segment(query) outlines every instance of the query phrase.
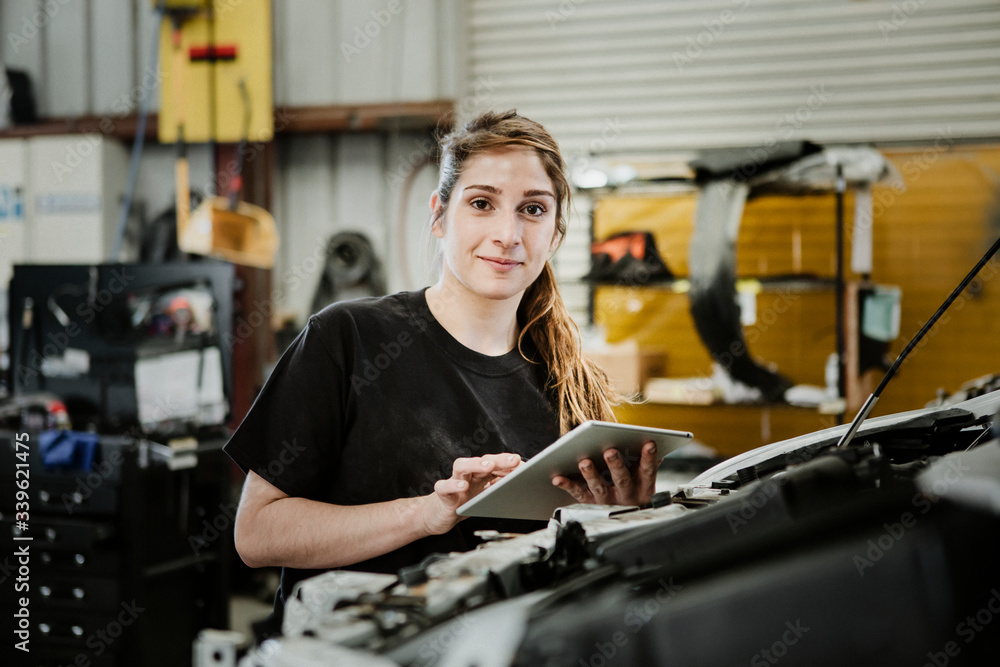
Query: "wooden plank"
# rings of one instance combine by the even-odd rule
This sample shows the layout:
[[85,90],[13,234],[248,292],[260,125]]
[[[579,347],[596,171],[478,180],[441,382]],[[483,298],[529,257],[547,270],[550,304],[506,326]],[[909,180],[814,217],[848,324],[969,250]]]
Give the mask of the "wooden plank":
[[[275,109],[275,132],[279,134],[327,132],[366,132],[393,129],[435,129],[449,117],[455,106],[451,100],[421,103],[403,103],[364,105],[334,105],[310,107],[281,107]],[[0,138],[8,138],[80,133],[99,133],[123,139],[134,139],[138,118],[137,114],[121,115],[89,115],[41,119],[38,123],[8,128],[0,132]],[[150,113],[147,119],[146,139],[156,140],[159,114]]]

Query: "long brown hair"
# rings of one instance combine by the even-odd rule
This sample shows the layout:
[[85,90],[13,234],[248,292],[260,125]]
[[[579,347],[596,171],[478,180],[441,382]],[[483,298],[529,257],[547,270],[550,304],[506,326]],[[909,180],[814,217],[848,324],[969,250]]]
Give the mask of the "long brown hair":
[[[524,358],[534,362],[524,351],[524,337],[529,336],[548,371],[548,388],[558,415],[562,434],[588,419],[615,421],[613,406],[622,400],[611,387],[606,374],[582,354],[578,328],[571,318],[558,290],[552,267],[547,260],[540,275],[525,291],[518,309],[518,319],[521,329],[517,347]],[[503,112],[485,111],[441,139],[441,166],[437,190],[441,205],[435,220],[444,214],[465,162],[471,157],[506,146],[519,145],[535,149],[556,193],[556,224],[561,243],[566,231],[566,215],[570,201],[570,187],[565,174],[565,165],[556,141],[539,123],[518,115],[514,109]]]

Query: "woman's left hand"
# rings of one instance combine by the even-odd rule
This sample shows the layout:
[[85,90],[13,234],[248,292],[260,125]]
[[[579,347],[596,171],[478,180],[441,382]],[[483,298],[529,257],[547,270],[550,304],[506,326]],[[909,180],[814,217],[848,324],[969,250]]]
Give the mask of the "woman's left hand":
[[638,465],[631,472],[617,449],[609,449],[605,451],[603,457],[607,465],[607,471],[598,472],[590,459],[584,459],[578,463],[583,480],[573,480],[563,476],[553,477],[552,484],[570,493],[578,503],[595,504],[648,506],[655,489],[656,472],[660,461],[657,457],[656,444],[651,441],[644,444]]

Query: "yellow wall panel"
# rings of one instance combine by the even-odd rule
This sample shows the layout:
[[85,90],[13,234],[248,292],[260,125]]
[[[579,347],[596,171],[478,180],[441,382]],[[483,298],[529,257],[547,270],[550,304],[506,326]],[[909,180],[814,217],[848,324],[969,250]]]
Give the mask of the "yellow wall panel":
[[[240,91],[240,81],[245,83],[251,109],[248,140],[252,142],[268,142],[273,136],[271,0],[244,0],[236,4],[228,0],[214,0],[214,29],[205,12],[183,20],[181,46],[174,50],[172,20],[164,20],[160,38],[160,56],[162,75],[158,130],[160,142],[171,143],[178,139],[179,126],[183,125],[184,140],[189,143],[216,141],[235,144],[245,137],[245,103]],[[204,47],[212,44],[216,46],[236,45],[236,60],[215,62],[214,81],[210,62],[191,62],[189,56],[191,47]],[[215,122],[212,126],[213,106]]]
[[688,274],[688,256],[687,247],[693,228],[693,220],[696,198],[694,192],[666,198],[656,197],[617,197],[603,199],[596,203],[594,216],[595,222],[594,239],[603,240],[622,231],[648,230],[653,233],[660,256],[675,275],[683,276]]
[[[882,185],[873,188],[873,281],[902,288],[901,334],[889,351],[893,359],[1000,233],[1000,146],[964,146],[947,149],[897,149],[883,151],[902,174],[905,187]],[[875,415],[922,407],[941,387],[953,392],[965,381],[1000,370],[1000,260],[994,259],[968,293],[959,298],[881,397]],[[802,274],[831,279],[835,274],[835,199],[832,194],[802,197],[765,196],[747,201],[737,246],[737,272],[740,277],[773,277]],[[749,348],[756,359],[773,364],[796,383],[823,384],[824,362],[835,346],[833,289],[819,289],[798,293],[765,289],[757,295],[757,323],[744,329]],[[711,373],[711,360],[695,332],[686,295],[663,286],[645,288],[608,286],[595,289],[595,320],[606,328],[610,341],[634,340],[666,349],[668,374],[674,377],[704,376]],[[689,430],[729,454],[758,444],[768,432],[778,439],[833,424],[813,411],[798,417],[794,408],[784,408],[779,430],[755,427],[766,408],[740,406],[682,407],[651,404],[621,408],[622,419]],[[679,277],[685,277],[696,199],[692,192],[678,195],[604,198],[595,208],[595,236],[600,239],[618,231],[652,230],[662,256]],[[845,202],[846,278],[860,278],[850,272],[850,244],[854,197],[849,193]],[[753,427],[753,433],[741,433],[739,429]],[[730,419],[729,430],[718,425]]]

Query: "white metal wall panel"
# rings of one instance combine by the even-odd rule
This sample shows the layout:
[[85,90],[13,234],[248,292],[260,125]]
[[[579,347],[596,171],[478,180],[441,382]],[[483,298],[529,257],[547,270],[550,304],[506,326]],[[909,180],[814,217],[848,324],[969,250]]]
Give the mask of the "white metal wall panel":
[[[454,35],[463,28],[461,0],[272,0],[274,23],[274,84],[276,105],[362,104],[435,100],[460,95],[461,45]],[[8,67],[26,70],[32,78],[41,116],[70,116],[86,114],[121,115],[126,107],[135,112],[138,92],[154,83],[150,109],[159,109],[158,78],[149,63],[154,14],[150,0],[22,0],[0,3],[0,34],[4,36],[0,59]]]
[[90,112],[90,95],[91,75],[90,68],[91,42],[88,27],[90,2],[49,2],[42,5],[51,16],[45,28],[44,81],[59,81],[59,86],[48,86],[46,114],[56,116],[73,116]]
[[[134,0],[135,6],[133,37],[136,67],[133,80],[129,82],[125,87],[129,95],[133,90],[152,95],[149,99],[149,110],[154,111],[159,110],[160,94],[160,74],[162,67],[158,60],[156,69],[152,67],[151,57],[151,39],[158,39],[159,33],[154,37],[154,32],[156,24],[154,11],[151,3],[144,0]],[[138,97],[130,95],[130,99],[135,100],[131,111],[138,112]]]
[[99,114],[114,118],[136,110],[138,91],[144,86],[153,89],[152,110],[158,109],[158,87],[155,73],[147,69],[153,15],[152,4],[146,0],[25,0],[0,3],[0,32],[3,36],[0,59],[7,67],[26,71],[31,78],[39,116],[69,116]]
[[276,105],[289,105],[306,106],[332,103],[335,59],[340,57],[334,34],[337,12],[336,4],[322,0],[275,0],[273,7],[274,19],[274,92]]
[[340,136],[337,140],[335,159],[338,166],[335,173],[335,191],[338,195],[335,202],[334,218],[340,228],[361,232],[368,237],[379,257],[385,257],[388,244],[387,232],[392,220],[392,213],[389,209],[390,202],[386,194],[386,186],[384,176],[384,158],[385,140],[382,136],[367,134],[348,134]]
[[456,47],[450,31],[455,25],[459,0],[360,0],[332,2],[325,0],[274,0],[275,41],[274,57],[275,79],[275,104],[283,105],[353,104],[436,100],[456,93],[455,59],[453,55]]
[[107,261],[114,232],[115,214],[124,190],[128,157],[126,149],[117,141],[102,139],[93,135],[71,134],[33,137],[27,140],[25,183],[26,255],[32,262],[45,263],[61,262],[84,263]]
[[272,283],[277,290],[281,308],[295,314],[299,325],[304,325],[309,314],[312,297],[320,275],[324,253],[324,244],[331,234],[343,227],[335,216],[336,202],[342,193],[336,192],[336,137],[324,135],[296,135],[280,138],[277,142],[275,185],[276,194],[280,193],[275,202],[274,215],[281,240],[279,255],[272,278]]
[[[134,87],[136,76],[134,16],[134,6],[132,0],[91,0],[90,38],[92,45],[91,80],[93,84],[91,93],[92,107],[91,112],[98,115],[119,114],[129,107],[137,107],[137,96],[140,89]],[[143,44],[148,44],[149,34],[143,38]],[[140,11],[148,11],[145,6]]]
[[435,99],[437,91],[434,53],[436,8],[433,0],[400,1],[391,4],[399,13],[391,13],[387,0],[366,0],[340,4],[335,31],[337,52],[334,57],[336,80],[334,103]]
[[36,100],[40,108],[44,108],[46,90],[37,83],[43,78],[43,57],[44,27],[48,20],[47,14],[40,11],[41,3],[37,0],[26,0],[22,2],[0,2],[0,34],[3,38],[0,48],[0,61],[8,68],[25,71],[34,83]]
[[[500,83],[500,101],[544,122],[569,150],[654,154],[708,147],[759,144],[774,140],[805,138],[820,142],[875,142],[932,140],[941,132],[957,138],[994,138],[1000,136],[1000,4],[992,0],[923,1],[777,0],[563,0],[557,1],[473,0],[471,15],[471,77],[492,76]],[[601,141],[609,123],[616,123],[621,133]]]
[[[282,309],[294,315],[301,326],[309,315],[313,295],[321,273],[326,243],[331,236],[340,231],[357,231],[369,237],[382,263],[388,291],[416,289],[428,285],[431,278],[428,268],[434,252],[429,229],[429,196],[436,183],[436,169],[420,166],[429,146],[426,136],[419,133],[402,132],[389,137],[372,133],[352,135],[296,135],[277,138],[274,214],[282,241],[272,280]],[[419,170],[404,208],[404,221],[398,220],[401,199],[404,194],[401,178],[415,170]]]
[[385,202],[383,178],[383,139],[376,134],[334,136],[295,136],[279,138],[277,145],[276,196],[274,212],[282,243],[272,282],[277,290],[281,307],[294,315],[301,326],[311,312],[311,302],[324,265],[326,243],[333,234],[347,230],[361,232],[369,237],[381,257],[385,257],[385,232],[390,223],[384,214]]

